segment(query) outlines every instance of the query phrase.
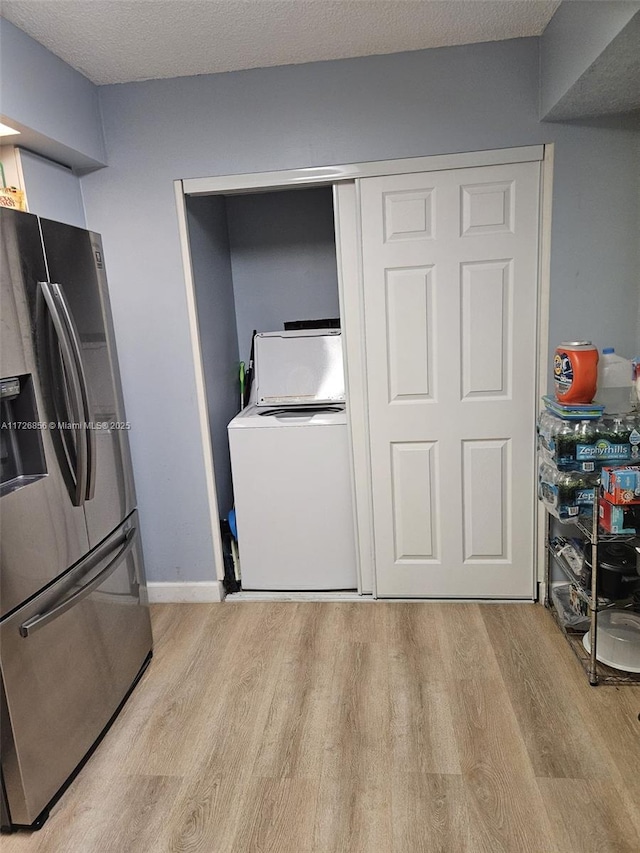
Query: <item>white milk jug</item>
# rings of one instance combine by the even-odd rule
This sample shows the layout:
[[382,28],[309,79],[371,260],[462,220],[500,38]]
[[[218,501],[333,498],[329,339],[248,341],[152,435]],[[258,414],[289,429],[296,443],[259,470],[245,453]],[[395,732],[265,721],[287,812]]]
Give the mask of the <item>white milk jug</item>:
[[596,401],[605,407],[605,414],[622,413],[629,413],[632,408],[632,361],[616,355],[614,348],[609,347],[603,349],[598,364],[598,377]]

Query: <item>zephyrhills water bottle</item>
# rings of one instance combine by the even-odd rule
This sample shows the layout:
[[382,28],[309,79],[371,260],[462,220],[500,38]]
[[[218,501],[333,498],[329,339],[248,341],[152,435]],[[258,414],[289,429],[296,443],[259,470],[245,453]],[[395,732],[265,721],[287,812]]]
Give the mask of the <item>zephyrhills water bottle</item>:
[[598,363],[598,380],[596,398],[597,402],[605,406],[605,414],[625,414],[631,411],[633,404],[632,390],[633,372],[631,360],[620,357],[615,352],[614,348],[604,348]]
[[544,410],[539,416],[537,424],[538,438],[538,446],[540,450],[547,452],[550,456],[554,453],[555,443],[555,434],[562,421],[548,410]]
[[575,451],[576,467],[583,472],[593,472],[596,467],[596,455],[597,429],[593,422],[589,420],[584,420],[577,423],[574,429],[575,441]]
[[627,416],[626,420],[629,431],[630,455],[630,460],[631,464],[636,465],[640,464],[640,412],[633,412]]
[[632,431],[627,416],[619,415],[605,416],[599,421],[597,441],[597,459],[600,465],[628,464],[631,458],[630,436]]
[[553,456],[558,467],[562,470],[569,470],[575,468],[576,458],[576,437],[575,439],[576,426],[575,422],[557,419],[559,422],[553,433],[553,437],[554,449]]

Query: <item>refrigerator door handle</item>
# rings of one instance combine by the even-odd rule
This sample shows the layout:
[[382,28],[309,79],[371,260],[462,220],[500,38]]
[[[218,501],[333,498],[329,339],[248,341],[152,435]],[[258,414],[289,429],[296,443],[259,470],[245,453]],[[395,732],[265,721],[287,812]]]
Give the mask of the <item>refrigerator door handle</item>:
[[80,423],[78,427],[81,437],[77,444],[76,494],[74,504],[80,506],[93,497],[95,486],[95,465],[96,461],[95,432],[90,426],[91,416],[87,383],[82,360],[78,335],[69,309],[60,285],[49,282],[39,282],[52,319],[69,379]]
[[85,499],[89,500],[93,498],[95,490],[96,445],[95,431],[92,427],[92,415],[89,400],[88,385],[84,369],[79,338],[72,314],[59,284],[51,283],[50,286],[55,298],[60,303],[61,313],[67,329],[67,336],[71,344],[76,362],[82,392],[83,412],[82,429],[87,451],[86,456],[86,482]]
[[137,533],[137,527],[132,527],[126,534],[122,546],[116,555],[101,572],[96,575],[91,581],[62,601],[43,613],[37,614],[20,625],[19,632],[22,637],[27,638],[36,631],[44,627],[80,602],[105,581],[110,575],[114,573],[133,547]]

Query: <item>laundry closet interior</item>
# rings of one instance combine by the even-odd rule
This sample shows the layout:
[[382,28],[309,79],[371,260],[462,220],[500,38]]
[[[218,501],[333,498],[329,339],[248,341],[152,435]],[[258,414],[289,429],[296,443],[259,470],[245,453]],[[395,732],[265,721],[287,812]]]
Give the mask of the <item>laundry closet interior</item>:
[[[253,333],[283,332],[285,323],[329,320],[331,335],[337,338],[340,313],[332,186],[325,185],[236,193],[186,196],[185,204],[198,331],[214,464],[216,496],[220,518],[227,518],[234,504],[228,425],[241,409],[239,363],[250,364]],[[278,547],[292,553],[289,575],[282,559],[274,575],[258,578],[253,588],[264,590],[357,589],[347,425],[343,404],[340,418],[340,449],[333,450],[330,437],[338,434],[316,414],[313,424],[327,429],[267,429],[299,423],[293,419],[267,422],[255,416],[252,424],[265,428],[251,432],[260,443],[250,442],[247,430],[233,432],[241,444],[235,454],[236,490],[241,489],[242,471],[246,471],[246,496],[237,511],[240,560],[249,565],[251,548],[258,563],[262,554],[268,563],[270,549],[276,564]],[[295,461],[296,440],[309,447],[303,462]],[[337,470],[331,471],[331,453],[338,453]],[[301,426],[310,425],[304,410],[300,415]],[[341,545],[331,541],[341,536],[351,541]],[[317,576],[313,575],[312,559],[318,560]],[[323,557],[315,553],[320,545],[327,551]],[[309,458],[327,453],[326,460]],[[316,335],[313,329],[300,335]],[[324,518],[334,512],[335,520]]]

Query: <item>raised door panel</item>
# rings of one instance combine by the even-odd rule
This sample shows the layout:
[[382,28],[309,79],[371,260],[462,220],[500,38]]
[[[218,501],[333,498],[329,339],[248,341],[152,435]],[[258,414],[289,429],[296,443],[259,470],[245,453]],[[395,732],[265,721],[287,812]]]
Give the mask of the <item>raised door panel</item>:
[[477,184],[461,184],[461,235],[476,235],[513,232],[515,207],[514,202],[514,191],[515,181],[501,182],[494,182],[490,181]]
[[411,561],[437,561],[439,557],[439,528],[437,488],[437,448],[434,442],[394,443],[391,447],[392,495],[394,522],[394,549],[396,562]]
[[389,393],[389,402],[403,402],[433,398],[433,348],[434,326],[433,285],[433,269],[429,267],[422,268],[392,269],[386,271],[387,337]]
[[510,395],[513,333],[511,310],[511,285],[513,274],[512,260],[500,260],[461,264],[462,358],[462,397],[466,400],[491,397],[506,397]]
[[463,553],[465,563],[510,560],[510,520],[512,516],[512,483],[510,457],[510,440],[466,440],[462,442],[463,464]]
[[387,193],[383,194],[384,214],[384,236],[385,242],[391,242],[428,239],[433,237],[434,211],[434,191],[431,187],[408,191]]

